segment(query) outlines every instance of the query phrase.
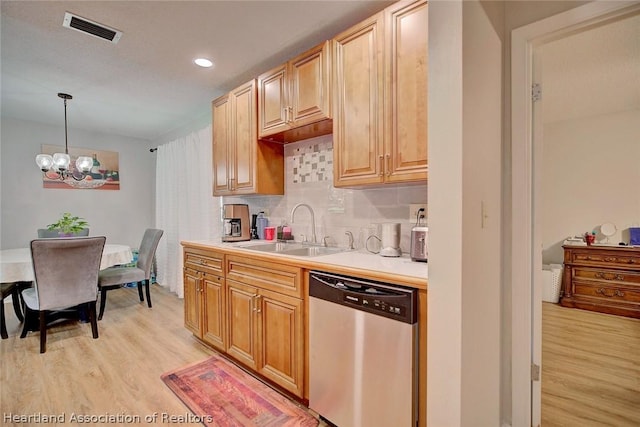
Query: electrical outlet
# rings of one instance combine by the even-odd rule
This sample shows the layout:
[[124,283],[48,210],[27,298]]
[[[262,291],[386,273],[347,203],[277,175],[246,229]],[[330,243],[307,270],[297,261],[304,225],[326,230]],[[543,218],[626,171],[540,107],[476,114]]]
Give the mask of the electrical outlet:
[[418,218],[418,213],[419,209],[424,209],[424,211],[420,213],[422,214],[420,215],[424,215],[423,222],[426,222],[427,214],[427,205],[426,203],[424,204],[410,204],[410,208],[409,219],[412,223],[416,223],[416,222]]

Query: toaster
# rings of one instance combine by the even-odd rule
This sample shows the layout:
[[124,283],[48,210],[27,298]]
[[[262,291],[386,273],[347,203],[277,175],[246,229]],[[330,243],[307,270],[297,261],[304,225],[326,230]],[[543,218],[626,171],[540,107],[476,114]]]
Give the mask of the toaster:
[[412,227],[411,234],[411,240],[410,255],[412,261],[427,262],[427,242],[428,226],[417,226]]

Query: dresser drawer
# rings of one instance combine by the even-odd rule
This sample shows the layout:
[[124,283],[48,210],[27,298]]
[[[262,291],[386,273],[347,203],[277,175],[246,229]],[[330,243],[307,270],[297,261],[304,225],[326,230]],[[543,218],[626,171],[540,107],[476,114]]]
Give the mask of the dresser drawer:
[[583,252],[578,250],[571,253],[571,262],[575,264],[584,265],[595,265],[605,267],[609,266],[612,267],[633,268],[640,269],[640,254],[618,253],[609,253],[587,252]]
[[577,267],[573,267],[573,280],[587,280],[600,281],[605,283],[610,283],[618,285],[622,285],[627,284],[640,286],[640,272],[634,272],[623,270],[616,270],[594,269]]
[[573,282],[573,292],[575,296],[580,296],[614,301],[640,304],[640,287],[630,287],[611,285],[604,285],[592,282],[583,282],[577,280]]

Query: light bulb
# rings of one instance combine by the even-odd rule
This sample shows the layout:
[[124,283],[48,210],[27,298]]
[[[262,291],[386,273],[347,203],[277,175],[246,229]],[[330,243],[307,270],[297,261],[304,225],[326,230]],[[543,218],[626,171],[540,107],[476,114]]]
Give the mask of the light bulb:
[[53,160],[54,166],[57,170],[61,171],[65,171],[69,169],[70,161],[70,157],[68,154],[62,153],[55,153],[53,156]]
[[50,170],[53,164],[53,159],[51,155],[45,154],[38,154],[35,159],[37,164],[43,172],[46,172]]
[[77,158],[76,162],[76,166],[77,170],[83,173],[86,173],[90,171],[93,165],[93,160],[91,157],[85,156],[81,156]]

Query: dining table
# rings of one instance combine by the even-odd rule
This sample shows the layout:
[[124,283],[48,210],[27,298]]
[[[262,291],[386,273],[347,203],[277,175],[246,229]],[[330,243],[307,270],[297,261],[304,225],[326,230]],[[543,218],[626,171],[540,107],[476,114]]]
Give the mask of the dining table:
[[[9,282],[32,282],[34,278],[33,266],[30,248],[24,248],[6,249],[0,250],[0,282],[4,283]],[[115,244],[105,244],[100,266],[101,270],[115,265],[126,264],[132,262],[133,258],[132,248],[127,245]]]

